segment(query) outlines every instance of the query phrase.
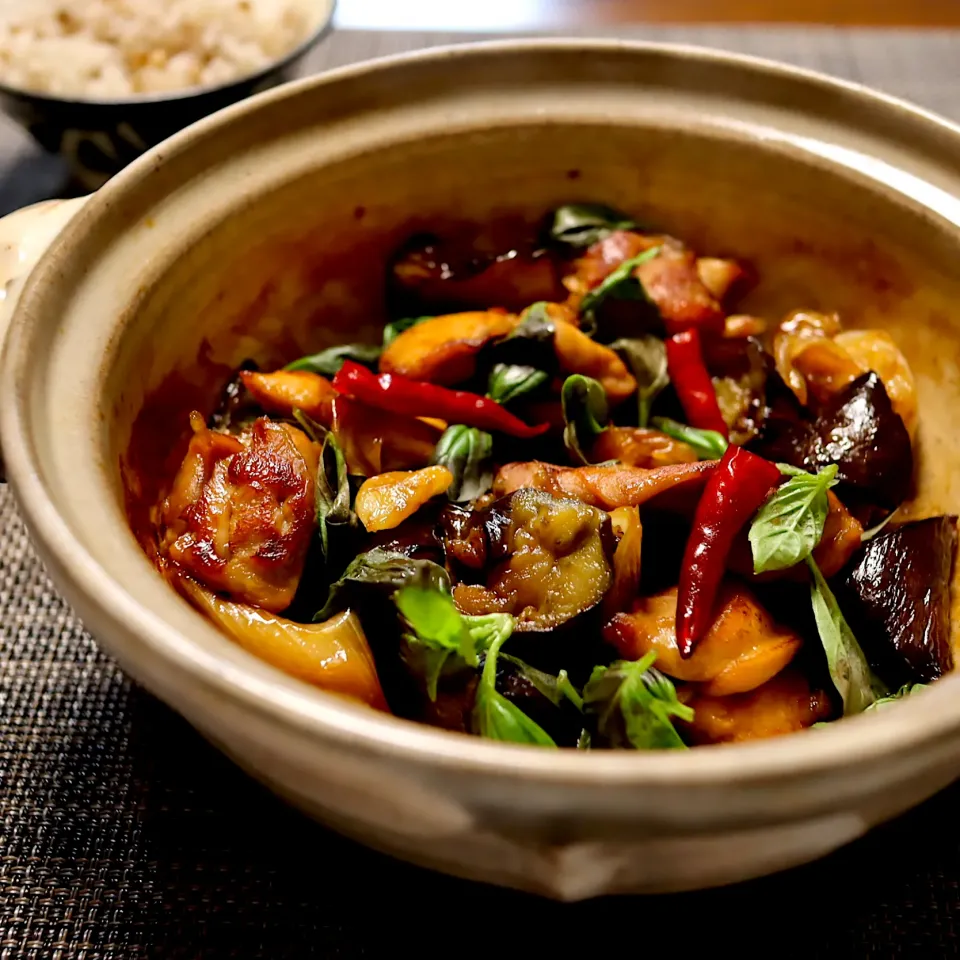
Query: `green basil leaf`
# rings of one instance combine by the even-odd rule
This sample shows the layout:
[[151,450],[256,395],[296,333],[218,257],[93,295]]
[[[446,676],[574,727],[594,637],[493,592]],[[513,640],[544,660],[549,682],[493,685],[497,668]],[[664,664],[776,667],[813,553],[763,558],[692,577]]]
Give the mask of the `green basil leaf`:
[[616,230],[633,230],[639,226],[623,213],[601,204],[569,204],[559,207],[554,211],[549,231],[550,238],[555,243],[576,250],[584,249],[603,239]]
[[909,683],[904,685],[894,693],[876,700],[866,708],[864,712],[868,712],[872,710],[883,708],[899,701],[913,695],[920,693],[928,688],[930,684],[920,683]]
[[596,312],[607,298],[650,302],[645,290],[639,280],[633,275],[636,268],[642,264],[656,257],[660,253],[661,247],[657,246],[643,252],[635,257],[627,259],[617,266],[601,283],[585,294],[580,303],[580,314],[583,319],[583,330],[592,334],[596,329]]
[[811,595],[814,614],[821,642],[825,652],[830,676],[843,702],[845,716],[862,712],[889,692],[873,673],[861,648],[841,611],[834,595],[812,557],[808,556],[806,560],[812,574]]
[[666,348],[664,340],[651,334],[617,340],[609,345],[625,362],[637,380],[638,424],[641,428],[647,427],[653,402],[669,383]]
[[451,588],[449,575],[443,567],[431,561],[411,558],[397,552],[375,548],[357,556],[346,568],[340,578],[330,585],[326,604],[313,618],[314,622],[323,621],[355,602],[362,602],[365,591],[373,590],[382,595],[392,598],[397,589],[411,582],[449,593]]
[[394,321],[384,326],[382,348],[386,349],[400,334],[424,321],[434,319],[434,316],[420,316],[422,317],[405,318]]
[[477,688],[474,710],[474,725],[478,733],[485,738],[509,742],[556,748],[556,743],[541,727],[514,704],[496,690],[496,670],[500,649],[508,636],[500,635],[487,651],[482,673]]
[[411,671],[424,676],[429,697],[435,701],[439,678],[446,671],[479,666],[478,650],[486,651],[496,642],[505,640],[512,634],[515,621],[509,614],[493,614],[478,616],[463,615],[456,607],[451,594],[433,581],[428,570],[421,570],[394,593],[393,599],[405,625],[401,655]]
[[346,359],[374,369],[382,351],[379,346],[364,344],[347,344],[332,347],[315,354],[302,357],[283,368],[288,371],[307,371],[330,377],[334,376],[341,368]]
[[755,573],[788,569],[810,556],[822,537],[825,523],[829,511],[828,490],[837,484],[837,465],[830,465],[815,475],[804,473],[792,476],[788,481],[777,489],[755,515],[749,530]]
[[500,657],[516,666],[519,674],[530,683],[547,699],[555,706],[560,706],[564,699],[569,700],[581,713],[583,709],[583,702],[582,697],[570,680],[566,670],[561,670],[557,676],[540,670],[513,656],[501,653]]
[[578,374],[567,377],[563,384],[561,398],[565,423],[564,442],[572,457],[578,462],[584,464],[591,464],[585,452],[605,429],[609,414],[609,406],[604,388],[597,380]]
[[729,445],[728,440],[719,432],[691,427],[668,418],[656,417],[651,422],[651,426],[670,437],[687,444],[695,451],[701,460],[716,460],[722,458]]
[[577,740],[576,749],[581,750],[591,750],[591,736],[590,731],[584,728]]
[[332,539],[334,535],[342,535],[346,532],[357,528],[359,521],[352,507],[351,491],[345,458],[333,432],[327,431],[321,451],[315,494],[315,511],[324,557],[330,559],[332,551]]
[[429,646],[458,652],[468,663],[475,665],[479,662],[473,640],[461,614],[457,609],[451,595],[445,592],[412,584],[399,588],[394,597],[394,601],[409,627],[419,641]]
[[446,467],[455,478],[446,492],[450,502],[461,503],[475,500],[490,490],[493,479],[492,461],[493,439],[490,434],[475,428],[459,425],[454,425],[447,428],[438,441],[431,463]]
[[666,676],[652,668],[657,654],[650,652],[638,661],[618,661],[608,666],[596,666],[583,692],[584,710],[596,717],[598,733],[614,747],[641,749],[686,749],[673,724],[673,717],[690,722],[694,716],[692,708],[679,702],[674,685]]
[[522,396],[534,394],[550,381],[549,374],[535,367],[500,363],[492,368],[489,378],[487,396],[504,405]]

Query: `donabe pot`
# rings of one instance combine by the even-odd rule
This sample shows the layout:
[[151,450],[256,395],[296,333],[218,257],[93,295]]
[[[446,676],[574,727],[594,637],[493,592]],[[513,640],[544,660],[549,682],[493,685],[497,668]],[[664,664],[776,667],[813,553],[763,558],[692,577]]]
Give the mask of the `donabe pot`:
[[159,578],[139,541],[146,513],[194,407],[206,411],[234,367],[249,358],[266,367],[340,341],[378,336],[386,264],[409,235],[460,223],[537,223],[547,209],[579,199],[606,202],[689,240],[697,249],[749,259],[762,279],[744,309],[773,317],[798,307],[839,311],[847,324],[889,328],[917,372],[921,417],[917,497],[906,517],[959,510],[960,445],[952,423],[959,401],[956,261],[960,255],[960,129],[898,101],[792,68],[705,50],[603,41],[536,40],[458,46],[351,67],[260,95],[198,123],[134,162],[80,208],[26,280],[12,319],[0,377],[0,423],[9,479],[49,572],[97,638],[139,682],[171,705],[252,774],[320,820],[373,846],[436,869],[570,900],[606,893],[679,890],[727,883],[814,859],[933,794],[960,774],[960,678],[950,677],[894,708],[792,736],[744,745],[646,753],[555,751],[489,742],[408,723],[355,706],[291,679],[245,653],[189,607]]

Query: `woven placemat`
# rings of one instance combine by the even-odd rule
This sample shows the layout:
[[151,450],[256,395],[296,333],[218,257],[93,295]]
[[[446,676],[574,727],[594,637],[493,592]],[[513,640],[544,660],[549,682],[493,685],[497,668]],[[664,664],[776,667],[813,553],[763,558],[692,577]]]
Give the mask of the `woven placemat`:
[[[622,898],[565,906],[433,875],[374,854],[319,827],[280,803],[234,768],[170,711],[128,682],[96,645],[51,585],[30,546],[9,491],[0,485],[0,959],[92,960],[130,957],[247,958],[379,957],[412,950],[422,955],[517,956],[533,951],[564,956],[576,951],[687,954],[698,949],[815,957],[949,956],[957,952],[956,919],[960,898],[960,788],[954,787],[919,809],[820,863],[758,882],[714,892],[639,900]],[[704,28],[631,30],[630,35],[710,45],[786,60],[871,84],[960,119],[960,34],[862,31]],[[40,156],[12,126],[0,124],[0,213],[55,193],[63,175],[56,161]],[[464,34],[337,34],[313,56],[315,70],[420,46],[471,39]]]

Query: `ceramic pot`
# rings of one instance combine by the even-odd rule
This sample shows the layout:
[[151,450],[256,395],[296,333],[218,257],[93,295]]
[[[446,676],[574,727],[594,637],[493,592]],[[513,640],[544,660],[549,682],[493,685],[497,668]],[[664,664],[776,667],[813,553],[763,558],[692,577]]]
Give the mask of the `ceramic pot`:
[[9,478],[49,573],[101,643],[135,679],[172,706],[248,771],[315,817],[366,843],[436,869],[571,900],[605,893],[691,889],[752,877],[816,858],[936,792],[960,774],[960,678],[952,676],[894,708],[780,739],[675,753],[546,751],[485,741],[407,723],[342,701],[286,676],[245,653],[178,598],[155,572],[135,533],[182,443],[190,408],[207,409],[233,367],[249,357],[265,365],[380,329],[384,266],[397,244],[419,228],[462,222],[533,222],[558,203],[586,199],[606,202],[689,240],[696,249],[748,258],[762,279],[744,309],[775,317],[795,307],[839,310],[849,325],[887,326],[914,366],[920,403],[919,488],[907,515],[960,509],[960,445],[952,422],[960,400],[957,260],[960,255],[960,129],[901,102],[792,68],[710,51],[617,42],[542,40],[460,46],[354,66],[263,94],[194,125],[132,164],[76,211],[25,281],[13,314],[0,377],[0,425]]

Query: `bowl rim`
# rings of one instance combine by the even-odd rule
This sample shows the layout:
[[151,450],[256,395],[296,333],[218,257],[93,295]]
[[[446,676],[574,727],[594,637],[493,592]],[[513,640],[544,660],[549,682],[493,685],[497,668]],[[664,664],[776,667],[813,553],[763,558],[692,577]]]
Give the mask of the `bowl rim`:
[[0,94],[19,100],[29,100],[59,108],[66,107],[116,109],[176,103],[211,96],[229,94],[241,87],[258,83],[277,71],[281,71],[297,62],[324,39],[333,29],[336,10],[339,0],[312,0],[327,5],[326,13],[304,39],[277,59],[254,71],[213,86],[194,86],[158,93],[111,98],[97,98],[77,96],[61,97],[47,92],[18,87],[0,81]]
[[[253,656],[242,665],[227,663],[186,636],[140,602],[96,561],[60,514],[42,478],[27,423],[27,391],[16,388],[19,371],[9,344],[25,335],[30,303],[41,300],[44,283],[57,275],[57,257],[103,208],[121,201],[124,190],[150,175],[160,150],[166,158],[190,149],[192,141],[299,92],[371,73],[383,73],[417,63],[546,51],[627,52],[642,56],[680,58],[795,81],[826,92],[850,94],[865,105],[896,113],[942,134],[960,146],[960,126],[922,108],[865,86],[771,60],[692,45],[605,39],[552,37],[501,39],[453,44],[387,56],[307,77],[238,102],[195,123],[134,161],[97,193],[59,235],[27,279],[13,317],[3,366],[9,376],[0,379],[0,394],[9,389],[0,411],[9,477],[24,517],[42,552],[55,563],[61,588],[95,608],[99,616],[207,691],[256,715],[266,725],[285,726],[291,733],[419,769],[493,778],[531,785],[561,784],[581,789],[662,786],[706,787],[734,781],[758,786],[859,767],[953,739],[960,725],[960,673],[941,679],[931,688],[891,709],[783,737],[681,751],[619,751],[535,750],[439,729],[374,711],[293,679],[274,668],[263,674]],[[183,603],[171,590],[170,602]]]

